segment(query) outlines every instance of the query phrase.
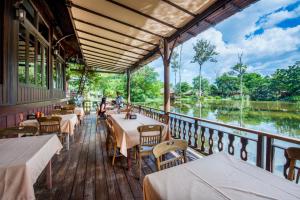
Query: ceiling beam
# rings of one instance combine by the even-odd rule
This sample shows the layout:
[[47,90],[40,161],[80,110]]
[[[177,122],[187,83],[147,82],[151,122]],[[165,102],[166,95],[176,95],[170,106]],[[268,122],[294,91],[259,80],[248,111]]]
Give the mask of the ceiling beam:
[[135,52],[127,49],[122,49],[124,48],[117,47],[107,44],[103,43],[93,40],[88,39],[83,37],[79,37],[79,39],[88,41],[94,43],[105,46],[117,49],[128,52],[138,55],[144,56],[145,54]]
[[150,31],[139,27],[128,23],[114,18],[103,14],[101,13],[96,12],[87,8],[81,6],[73,3],[71,2],[70,1],[70,5],[75,8],[79,9],[92,14],[102,17],[107,19],[124,25],[130,27],[144,32],[149,34],[154,35],[158,37],[162,37],[163,36],[156,33]]
[[[87,70],[87,72],[91,72],[102,73],[107,73],[118,74],[122,74],[125,72],[114,71],[110,71],[96,70]],[[71,69],[71,71],[77,71],[82,72],[79,70],[75,69]]]
[[[145,43],[155,46],[156,44],[150,42],[139,38],[134,37],[130,35],[120,32],[104,27],[90,22],[85,21],[80,19],[74,18],[74,20],[88,25],[99,28],[100,29],[102,29],[116,34],[121,35],[125,37],[131,38],[131,39],[139,41]],[[81,30],[79,30],[82,32],[85,32]],[[90,34],[92,34],[91,32]]]
[[130,65],[134,64],[132,63],[134,62],[129,62],[122,60],[120,62],[120,59],[117,60],[112,58],[112,59],[105,57],[104,57],[100,55],[98,55],[92,54],[88,52],[84,52],[84,55],[90,58],[96,58],[105,59],[113,61],[122,63]]
[[83,47],[81,48],[85,51],[87,51],[100,55],[104,55],[109,57],[116,58],[121,60],[125,60],[131,62],[136,62],[134,60],[126,59],[128,58],[123,58],[116,56],[114,56],[112,55],[99,52],[87,49]]
[[129,56],[131,55],[126,55],[122,53],[119,53],[114,51],[103,49],[102,48],[93,46],[86,44],[80,42],[80,45],[91,48],[103,51],[112,53],[118,55],[130,58],[139,59],[139,57]]
[[95,64],[87,64],[87,66],[92,67],[100,68],[105,69],[113,69],[124,70],[128,68],[123,68],[109,65],[105,65]]
[[106,65],[110,66],[113,65],[120,68],[127,68],[130,66],[124,66],[116,64],[107,63],[103,62],[101,62],[97,61],[99,62],[87,61],[87,63],[92,64]]
[[152,15],[149,15],[134,9],[128,6],[112,0],[107,0],[107,1],[124,9],[126,9],[134,13],[138,14],[142,16],[153,20],[159,23],[174,29],[177,30],[178,28],[173,25],[163,21],[151,16]]
[[180,10],[186,13],[187,14],[188,14],[194,17],[197,15],[193,13],[178,5],[168,0],[161,0],[164,2],[178,9],[179,10]]
[[97,58],[91,58],[87,56],[86,57],[86,61],[97,62],[95,61],[100,62],[98,61],[103,62],[110,64],[113,64],[122,66],[127,67],[129,66],[129,64],[125,64],[116,62],[117,61],[113,62]]

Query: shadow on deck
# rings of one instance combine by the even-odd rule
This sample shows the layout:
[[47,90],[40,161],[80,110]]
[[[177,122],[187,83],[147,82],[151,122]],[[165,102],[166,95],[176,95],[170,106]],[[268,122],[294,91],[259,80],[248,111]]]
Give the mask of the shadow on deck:
[[[143,199],[142,181],[144,176],[148,174],[156,171],[154,156],[147,157],[143,159],[142,170],[142,176],[141,180],[135,179],[137,172],[134,160],[132,163],[132,168],[127,171],[127,163],[125,157],[116,158],[115,166],[111,166],[111,157],[107,155],[105,142],[106,136],[106,129],[104,122],[100,123],[97,128],[95,115],[90,115],[85,118],[84,124],[75,131],[75,139],[71,143],[69,151],[63,150],[60,155],[56,155],[53,159],[52,163],[53,177],[53,187],[50,191],[46,187],[46,180],[45,173],[41,174],[34,187],[37,200],[38,199],[86,199]],[[197,159],[192,154],[188,153],[188,159],[191,160]]]

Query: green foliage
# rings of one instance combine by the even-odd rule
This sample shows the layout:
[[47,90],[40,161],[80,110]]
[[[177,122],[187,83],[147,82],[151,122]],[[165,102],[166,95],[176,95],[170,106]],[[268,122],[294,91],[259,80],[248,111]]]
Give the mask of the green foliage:
[[175,93],[178,94],[180,93],[181,90],[181,93],[185,93],[191,90],[193,88],[189,85],[190,84],[186,82],[182,82],[180,85],[180,83],[176,84],[175,89]]
[[215,58],[216,54],[217,55],[219,54],[215,51],[216,47],[216,46],[211,44],[209,41],[201,39],[202,40],[197,40],[196,46],[195,44],[193,47],[195,54],[192,61],[190,62],[194,63],[198,63],[200,67],[201,66],[206,62],[208,61],[211,62],[217,62],[217,60]]
[[239,80],[237,77],[229,75],[229,74],[226,73],[216,79],[216,81],[215,81],[218,92],[219,95],[223,97],[228,97],[233,95],[238,94],[239,88]]
[[[205,96],[210,94],[210,86],[209,81],[205,78],[201,77],[201,81],[202,95],[204,95]],[[200,80],[199,76],[197,76],[193,78],[193,83],[192,81],[194,91],[197,91],[199,89],[200,85]]]
[[163,85],[158,79],[159,74],[158,73],[154,71],[154,69],[148,66],[145,66],[136,72],[132,75],[131,84],[131,98],[132,102],[144,102],[147,98],[151,98],[152,99],[160,96],[160,92]]

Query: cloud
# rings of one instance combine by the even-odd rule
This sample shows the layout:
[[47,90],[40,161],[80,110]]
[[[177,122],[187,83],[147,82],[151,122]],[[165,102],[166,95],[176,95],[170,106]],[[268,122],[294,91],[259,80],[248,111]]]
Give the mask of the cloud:
[[[266,75],[273,73],[278,67],[282,68],[292,64],[297,60],[300,60],[299,56],[300,42],[300,25],[288,28],[277,27],[276,24],[292,17],[300,17],[300,6],[296,7],[290,11],[285,8],[296,1],[292,0],[262,0],[257,3],[249,7],[243,11],[233,16],[214,27],[213,27],[184,43],[182,50],[182,80],[191,83],[193,78],[198,75],[198,64],[190,62],[193,56],[193,45],[201,38],[206,39],[216,46],[216,51],[220,53],[217,57],[218,63],[205,63],[203,67],[203,74],[210,82],[214,82],[215,78],[226,72],[230,71],[232,66],[237,63],[237,54],[243,52],[244,57],[244,61],[248,66],[248,72],[257,72]],[[150,66],[155,66],[155,70],[160,73],[160,79],[163,80],[163,65],[160,59],[151,63]],[[258,34],[252,34],[259,29],[263,30]],[[171,72],[171,81],[174,82],[174,74]],[[179,46],[175,50],[179,52]],[[251,35],[251,37],[246,36]]]

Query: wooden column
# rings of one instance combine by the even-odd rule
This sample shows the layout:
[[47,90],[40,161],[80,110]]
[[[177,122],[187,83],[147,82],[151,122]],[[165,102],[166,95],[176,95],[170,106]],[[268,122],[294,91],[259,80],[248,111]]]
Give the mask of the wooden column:
[[166,113],[170,112],[170,68],[169,63],[170,65],[169,58],[169,45],[166,39],[164,39],[163,42],[163,55],[164,73],[164,110]]
[[131,95],[130,88],[131,90],[130,85],[130,69],[127,69],[127,103],[130,104],[131,102]]

